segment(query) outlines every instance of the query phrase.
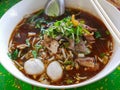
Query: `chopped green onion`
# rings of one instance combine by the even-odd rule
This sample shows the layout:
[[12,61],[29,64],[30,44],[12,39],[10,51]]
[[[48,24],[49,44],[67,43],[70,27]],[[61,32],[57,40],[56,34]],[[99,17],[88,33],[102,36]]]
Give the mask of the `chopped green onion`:
[[101,32],[96,31],[98,32],[95,32],[95,37],[97,38],[101,38],[102,37],[100,33]]
[[73,64],[72,63],[72,61],[65,60],[64,64],[67,65]]
[[35,47],[35,49],[38,53],[39,48],[40,49],[44,47],[41,45],[36,44]]
[[72,33],[72,38],[74,41],[75,38],[74,33]]
[[[66,17],[68,18],[65,18],[59,21],[54,22],[53,25],[52,25],[48,28],[45,30],[45,34],[53,38],[56,38],[54,37],[58,36],[58,34],[61,36],[69,38],[75,40],[75,43],[79,43],[80,41],[80,37],[84,36],[82,35],[86,33],[86,34],[90,34],[91,33],[87,30],[80,24],[77,26],[75,28],[71,20],[71,17]],[[82,21],[81,23],[83,23]]]
[[18,58],[18,54],[19,52],[17,48],[16,50],[11,53],[8,53],[8,55],[11,59],[16,60]]
[[77,42],[75,43],[77,43],[81,42],[80,41],[79,37],[78,39],[77,37],[75,41]]
[[29,47],[30,47],[30,43],[29,39],[26,39],[26,43],[28,46]]
[[27,22],[34,23],[36,19],[39,15],[43,13],[43,10],[41,10],[41,11],[31,17],[27,20]]
[[80,20],[81,25],[82,24],[85,24],[85,20]]
[[11,53],[7,53],[8,56],[11,60],[12,58],[12,54]]
[[84,29],[83,28],[84,33],[89,34],[91,33],[87,30],[85,29]]
[[33,50],[32,53],[33,57],[36,58],[37,58],[37,51]]
[[80,35],[79,31],[79,27],[78,26],[76,32],[77,38],[78,41],[79,39],[79,35]]
[[101,53],[100,56],[102,58],[107,55],[105,53]]
[[66,81],[67,84],[72,84],[73,82],[73,80],[69,79],[67,80]]
[[69,42],[65,42],[67,43],[63,43],[65,48],[68,48],[69,44],[70,46]]
[[107,30],[104,32],[108,35],[110,35],[110,32]]
[[41,24],[37,23],[35,26],[35,28],[41,28]]

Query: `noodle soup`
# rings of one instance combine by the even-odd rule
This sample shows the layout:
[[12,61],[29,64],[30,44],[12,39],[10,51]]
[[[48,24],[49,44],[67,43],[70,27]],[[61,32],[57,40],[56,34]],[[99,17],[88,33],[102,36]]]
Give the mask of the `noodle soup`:
[[9,51],[8,55],[13,61],[17,68],[26,76],[41,83],[51,85],[68,85],[80,83],[91,78],[100,72],[106,65],[109,61],[112,54],[113,47],[113,43],[112,38],[109,32],[105,26],[100,20],[88,13],[81,10],[66,8],[65,14],[59,17],[49,17],[44,14],[43,10],[41,10],[31,15],[26,16],[16,27],[11,36],[9,44]]

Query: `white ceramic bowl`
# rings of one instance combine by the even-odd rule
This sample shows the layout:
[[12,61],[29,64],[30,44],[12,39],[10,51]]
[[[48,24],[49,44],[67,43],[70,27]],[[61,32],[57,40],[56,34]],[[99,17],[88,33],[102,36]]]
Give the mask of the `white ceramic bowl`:
[[[118,47],[118,44],[114,38],[114,47],[113,54],[110,61],[107,65],[102,71],[92,78],[81,83],[72,85],[65,86],[61,86],[45,85],[33,80],[28,78],[24,75],[14,66],[13,62],[9,58],[7,55],[8,51],[8,47],[9,39],[11,35],[12,32],[17,24],[22,20],[25,15],[30,14],[34,12],[40,10],[38,9],[44,8],[44,6],[47,1],[48,0],[24,0],[20,2],[7,11],[1,19],[0,22],[0,57],[1,63],[5,68],[6,69],[13,75],[19,79],[30,84],[40,87],[52,88],[56,89],[69,88],[73,88],[83,86],[89,84],[98,80],[109,74],[112,71],[119,65],[120,61],[120,54],[119,56],[120,51],[120,47]],[[100,17],[94,8],[94,7],[91,2],[91,0],[65,0],[66,4],[66,7],[69,7],[81,9],[88,12],[93,14],[95,16],[99,18],[101,18]]]

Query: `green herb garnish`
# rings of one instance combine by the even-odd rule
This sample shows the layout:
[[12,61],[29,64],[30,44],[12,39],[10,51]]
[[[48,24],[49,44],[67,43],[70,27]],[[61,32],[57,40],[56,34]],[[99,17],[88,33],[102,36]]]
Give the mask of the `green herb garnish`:
[[70,46],[69,42],[65,42],[67,43],[63,43],[65,48],[68,48],[69,44]]
[[35,44],[35,49],[38,53],[39,48],[40,49],[44,47],[41,45]]
[[72,84],[73,82],[73,80],[69,79],[67,79],[66,82],[68,84]]
[[81,25],[82,24],[85,24],[85,20],[80,20]]
[[8,55],[12,60],[16,60],[18,58],[18,54],[19,52],[17,48],[16,51],[15,49],[12,53],[8,53]]
[[100,56],[102,58],[107,55],[105,53],[101,53]]
[[28,46],[29,47],[30,47],[30,43],[29,39],[26,39],[26,43]]
[[63,63],[66,65],[71,65],[72,63],[72,61],[69,61],[67,60]]
[[33,14],[27,21],[27,23],[31,24],[35,27],[33,28],[40,29],[42,28],[43,30],[45,27],[45,25],[43,25],[48,23],[43,16],[41,19],[40,15],[43,14],[43,10],[41,10],[41,11],[35,14],[36,15]]
[[101,38],[102,36],[98,30],[96,33],[95,31],[95,37],[97,38]]
[[110,35],[110,32],[107,30],[104,32],[108,35]]
[[39,18],[34,21],[35,25],[35,28],[39,28],[38,29],[42,27],[42,29],[46,26],[42,24],[47,24],[47,23],[44,18]]
[[89,34],[91,33],[83,27],[82,28],[82,24],[81,22],[78,26],[74,26],[71,20],[71,17],[67,17],[59,21],[54,22],[53,25],[52,25],[47,29],[46,29],[44,33],[49,36],[53,38],[54,38],[59,35],[64,36],[62,37],[66,37],[72,39],[76,41],[76,43],[79,43],[80,41],[80,37],[84,35],[82,34],[86,34],[84,33]]
[[66,60],[65,62],[64,60],[64,65],[70,65],[74,67],[74,63],[75,62],[71,61]]
[[36,22],[35,21],[39,16],[39,15],[43,13],[43,10],[39,10],[41,11],[37,13],[36,14],[31,16],[27,21],[27,22],[32,23]]
[[33,57],[36,58],[37,58],[37,52],[38,51],[34,50],[32,52]]

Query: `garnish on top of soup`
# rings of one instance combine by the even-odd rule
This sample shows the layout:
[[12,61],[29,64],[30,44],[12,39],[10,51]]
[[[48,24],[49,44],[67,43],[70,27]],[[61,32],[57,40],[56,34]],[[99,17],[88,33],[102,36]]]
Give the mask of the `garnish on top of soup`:
[[109,61],[110,59],[111,53],[112,55],[113,45],[112,38],[109,32],[102,22],[93,16],[86,12],[80,10],[72,9],[66,9],[66,10],[65,14],[59,17],[49,17],[45,15],[44,16],[43,10],[38,11],[38,12],[28,16],[27,17],[23,19],[21,23],[17,25],[14,31],[11,36],[11,38],[9,44],[9,51],[8,55],[13,61],[18,69],[24,74],[28,77],[37,81],[44,84],[59,85],[68,85],[73,84],[80,83],[94,76],[102,70]]

